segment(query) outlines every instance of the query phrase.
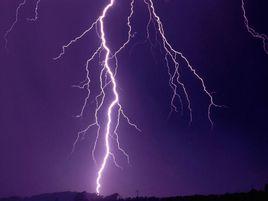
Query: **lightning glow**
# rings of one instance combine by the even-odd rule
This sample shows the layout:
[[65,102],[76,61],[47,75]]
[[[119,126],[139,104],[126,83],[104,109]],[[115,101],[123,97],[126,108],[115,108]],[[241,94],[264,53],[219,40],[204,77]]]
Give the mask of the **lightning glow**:
[[265,53],[268,55],[268,51],[267,47],[268,37],[267,35],[262,33],[258,33],[253,27],[249,25],[249,21],[247,16],[246,13],[245,4],[245,0],[241,0],[241,7],[243,15],[244,21],[245,26],[247,30],[251,35],[253,37],[262,41],[263,48]]
[[[116,80],[117,72],[119,65],[118,56],[130,43],[136,33],[133,28],[132,23],[132,19],[135,14],[135,0],[129,0],[129,14],[126,20],[126,25],[128,29],[127,34],[127,39],[123,43],[116,51],[112,52],[111,47],[108,45],[106,36],[109,31],[105,26],[105,21],[108,17],[108,13],[111,12],[114,6],[119,1],[113,0],[107,0],[107,4],[103,8],[100,14],[93,22],[89,24],[88,28],[61,47],[61,51],[53,59],[56,61],[62,58],[65,54],[67,49],[82,38],[95,29],[97,38],[99,41],[98,45],[90,55],[87,60],[85,66],[86,75],[84,81],[72,86],[86,91],[86,95],[80,111],[76,117],[79,118],[83,117],[92,94],[91,93],[91,87],[90,66],[97,59],[100,67],[100,71],[98,79],[99,83],[99,92],[94,98],[94,104],[95,104],[93,121],[89,123],[86,127],[77,133],[77,137],[74,141],[71,154],[73,153],[80,139],[85,137],[86,133],[94,127],[97,128],[96,135],[91,154],[94,161],[98,168],[96,175],[96,193],[99,195],[101,191],[103,178],[107,165],[108,160],[111,159],[115,166],[122,169],[115,154],[118,151],[125,157],[128,163],[130,163],[130,156],[120,143],[119,131],[120,123],[122,119],[132,127],[141,132],[137,125],[132,122],[125,112],[120,102],[120,95],[118,91],[118,84]],[[160,17],[157,13],[154,5],[153,0],[143,0],[142,2],[147,9],[149,18],[145,28],[146,36],[146,41],[143,43],[150,42],[152,52],[154,44],[151,39],[150,32],[152,24],[155,32],[155,41],[163,54],[163,61],[165,62],[169,79],[169,85],[172,92],[170,103],[171,112],[178,112],[177,99],[180,103],[181,115],[184,109],[182,97],[179,93],[179,89],[182,91],[186,101],[189,120],[190,124],[193,119],[191,101],[186,84],[181,80],[182,66],[186,66],[191,73],[199,82],[202,89],[208,100],[207,116],[212,128],[213,124],[211,116],[212,107],[221,107],[214,103],[213,95],[208,90],[202,77],[197,72],[186,57],[181,52],[176,50],[166,36],[163,24]],[[5,34],[6,44],[8,35],[12,30],[18,21],[19,10],[26,4],[25,0],[17,7],[15,20],[11,26]],[[104,152],[103,156],[99,161],[96,157],[96,148],[99,143],[103,144]],[[36,21],[39,16],[38,12],[41,0],[37,0],[35,6],[35,15],[31,18],[27,18],[28,21]],[[105,118],[104,124],[101,120],[104,112]],[[100,142],[102,136],[104,141]],[[114,146],[118,150],[113,150]]]

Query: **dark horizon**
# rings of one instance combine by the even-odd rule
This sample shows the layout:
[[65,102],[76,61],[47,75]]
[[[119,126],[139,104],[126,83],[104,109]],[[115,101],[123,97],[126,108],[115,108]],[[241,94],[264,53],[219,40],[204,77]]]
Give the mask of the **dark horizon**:
[[[149,43],[143,44],[148,16],[147,10],[142,1],[137,0],[135,6],[136,12],[133,18],[133,25],[136,31],[135,39],[119,57],[119,68],[117,78],[120,100],[126,112],[141,129],[141,134],[122,121],[119,133],[122,146],[130,154],[130,166],[122,154],[117,152],[118,162],[124,170],[116,168],[110,160],[102,180],[103,186],[101,194],[108,195],[116,192],[123,196],[131,195],[137,188],[143,195],[153,195],[158,197],[174,195],[209,194],[222,194],[228,192],[247,192],[253,188],[261,190],[268,181],[268,105],[267,87],[268,83],[268,55],[264,52],[261,41],[252,37],[247,31],[242,16],[241,1],[225,0],[205,0],[197,2],[193,0],[154,0],[157,12],[162,19],[168,40],[187,57],[196,70],[204,79],[208,89],[212,93],[217,104],[227,106],[223,108],[213,108],[211,114],[214,124],[212,131],[207,115],[208,99],[201,91],[200,84],[185,67],[181,64],[182,78],[189,90],[193,112],[193,121],[189,127],[189,114],[172,113],[169,118],[171,91],[169,85],[169,79],[162,53],[157,45],[151,49]],[[94,192],[98,167],[92,159],[91,152],[95,139],[96,129],[89,130],[83,141],[79,141],[74,153],[70,155],[77,132],[86,127],[93,117],[93,97],[87,107],[85,116],[81,119],[73,117],[79,113],[86,93],[72,86],[84,80],[85,76],[84,64],[88,57],[96,48],[99,42],[94,30],[67,50],[65,55],[58,62],[52,59],[60,53],[61,46],[83,32],[98,16],[106,1],[79,0],[51,1],[41,0],[37,22],[30,22],[26,19],[34,15],[34,1],[29,0],[19,15],[18,22],[8,37],[8,50],[5,49],[5,42],[2,38],[14,20],[16,8],[21,0],[1,0],[0,5],[0,179],[0,197],[16,195],[24,196],[50,192],[75,191]],[[129,11],[129,1],[119,0],[106,22],[109,44],[114,52],[127,37],[126,17]],[[264,0],[255,1],[245,0],[249,22],[258,32],[268,34],[267,17],[268,1]],[[96,78],[99,68],[91,67],[93,94],[97,91]],[[97,150],[97,159],[99,163],[104,151],[100,145]]]
[[260,193],[266,193],[267,195],[265,196],[268,196],[268,184],[267,182],[262,188],[258,189],[252,188],[246,191],[230,192],[226,192],[219,194],[207,193],[209,194],[176,194],[168,196],[162,196],[158,197],[154,195],[144,195],[138,190],[133,190],[133,195],[123,196],[115,192],[112,193],[108,195],[101,195],[103,194],[98,195],[96,192],[80,191],[71,191],[51,192],[45,192],[37,194],[27,195],[13,195],[1,197],[0,196],[0,201],[2,201],[1,199],[6,198],[18,197],[19,198],[25,198],[40,197],[53,195],[66,194],[86,194],[103,198],[115,195],[119,195],[121,199],[122,198],[125,199],[129,198],[133,198],[152,197],[162,198],[177,197],[185,197],[204,196],[217,196],[230,195],[241,194]]
[[[148,199],[152,201],[151,197],[156,200],[167,199],[173,199],[173,198],[181,200],[185,199],[198,200],[202,197],[203,199],[206,198],[214,200],[218,199],[221,197],[226,199],[223,199],[228,201],[232,198],[231,200],[238,200],[242,198],[244,199],[246,198],[252,200],[260,200],[258,199],[265,200],[268,196],[268,184],[266,184],[264,188],[259,190],[255,189],[251,189],[250,191],[244,192],[228,192],[221,194],[203,194],[181,195],[165,196],[161,197],[157,197],[153,195],[143,195],[135,194],[132,196],[128,196],[124,197],[117,193],[113,193],[108,195],[99,195],[95,193],[92,193],[84,191],[80,192],[72,191],[54,192],[50,193],[43,193],[35,195],[25,196],[16,196],[0,197],[0,201],[15,201],[19,201],[22,199],[25,201],[28,199],[31,201],[46,201],[50,200],[67,201],[80,201],[109,200],[113,201],[118,200],[144,200]],[[214,197],[214,199],[211,198]]]

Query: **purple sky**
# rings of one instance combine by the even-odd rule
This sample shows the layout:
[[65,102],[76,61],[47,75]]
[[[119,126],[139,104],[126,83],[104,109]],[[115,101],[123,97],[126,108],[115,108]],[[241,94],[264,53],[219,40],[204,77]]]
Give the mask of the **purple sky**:
[[[133,196],[138,189],[141,195],[170,196],[169,195],[201,194],[246,191],[253,187],[261,189],[268,180],[267,90],[268,82],[268,57],[262,49],[261,42],[252,38],[244,27],[240,5],[240,1],[226,0],[176,0],[158,1],[156,3],[156,8],[165,26],[167,36],[177,50],[181,50],[189,59],[206,81],[209,90],[214,92],[216,102],[228,106],[224,109],[214,109],[212,115],[215,125],[212,132],[206,114],[207,100],[200,92],[199,86],[187,70],[184,77],[189,88],[193,106],[193,123],[189,128],[187,113],[183,117],[178,113],[168,117],[171,92],[168,85],[168,77],[162,56],[157,47],[151,52],[149,44],[140,45],[133,48],[134,42],[119,56],[120,67],[117,79],[122,103],[126,111],[143,131],[141,135],[123,123],[120,129],[121,143],[131,156],[131,166],[128,166],[123,157],[118,157],[125,170],[116,169],[110,161],[103,179],[103,194],[118,193],[124,196]],[[85,139],[79,143],[74,154],[70,156],[72,145],[78,131],[86,126],[92,116],[92,104],[87,108],[88,114],[82,119],[74,118],[82,106],[85,93],[70,86],[83,80],[85,74],[84,65],[86,59],[96,47],[98,41],[94,31],[67,50],[66,55],[57,62],[52,60],[60,51],[61,46],[82,32],[98,15],[106,1],[80,0],[67,0],[49,1],[43,0],[40,5],[39,21],[31,24],[24,19],[34,14],[31,0],[19,15],[19,22],[9,36],[8,53],[4,48],[4,39],[0,41],[0,196],[27,195],[68,190],[93,192],[95,188],[96,168],[91,157],[91,151],[95,135],[95,130],[90,131]],[[126,37],[125,21],[129,10],[128,1],[119,0],[106,23],[109,43],[112,49],[116,50]],[[258,31],[268,33],[267,20],[267,2],[248,0],[247,8],[250,21]],[[13,21],[16,7],[20,1],[16,0],[2,0],[0,4],[0,35],[2,37]],[[133,23],[137,33],[135,41],[140,42],[144,40],[148,16],[142,1],[137,1]],[[96,71],[92,70],[93,82],[96,78]]]

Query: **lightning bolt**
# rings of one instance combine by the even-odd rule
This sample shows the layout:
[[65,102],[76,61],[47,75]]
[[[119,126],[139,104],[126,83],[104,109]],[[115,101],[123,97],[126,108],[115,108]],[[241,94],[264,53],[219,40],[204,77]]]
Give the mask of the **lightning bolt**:
[[251,35],[253,37],[262,41],[263,48],[265,53],[268,55],[268,51],[267,46],[268,37],[267,35],[262,33],[258,33],[254,28],[249,25],[249,21],[246,14],[245,4],[245,0],[241,0],[241,7],[243,15],[244,20],[244,24],[247,30]]
[[101,165],[100,169],[99,169],[97,178],[96,183],[96,191],[99,195],[101,186],[100,181],[102,177],[103,172],[107,162],[107,160],[110,154],[110,144],[109,139],[111,127],[112,118],[111,115],[113,111],[115,106],[118,105],[119,101],[119,96],[117,90],[117,86],[115,78],[110,66],[109,65],[110,50],[107,44],[105,36],[104,25],[104,20],[109,9],[113,6],[115,0],[111,0],[109,4],[105,7],[102,14],[99,19],[100,23],[101,39],[103,48],[105,49],[106,53],[104,63],[104,65],[106,69],[111,80],[113,87],[112,85],[114,97],[108,108],[107,114],[108,120],[106,125],[105,142],[106,152]]
[[[116,80],[118,65],[118,56],[126,47],[135,36],[131,22],[135,11],[135,0],[129,0],[130,4],[130,12],[127,18],[126,26],[128,27],[127,38],[123,43],[116,51],[112,52],[107,42],[105,24],[106,19],[117,0],[107,0],[107,4],[104,7],[100,15],[80,34],[61,47],[61,50],[57,56],[53,58],[56,61],[62,58],[65,54],[67,49],[86,35],[95,29],[99,44],[94,50],[88,58],[85,65],[85,69],[86,73],[84,81],[72,86],[86,91],[86,95],[79,114],[75,116],[79,118],[83,117],[87,106],[91,97],[91,89],[90,66],[95,60],[99,61],[100,68],[99,79],[99,92],[94,98],[95,105],[93,122],[89,123],[85,129],[79,131],[74,141],[71,153],[73,153],[80,139],[84,137],[91,128],[97,128],[96,136],[91,153],[93,159],[98,168],[96,179],[96,193],[99,195],[101,191],[103,175],[109,159],[111,159],[116,167],[122,168],[118,163],[113,148],[114,147],[124,155],[128,163],[130,163],[130,158],[128,154],[121,145],[118,131],[120,124],[120,120],[123,119],[132,127],[141,133],[141,130],[131,120],[126,114],[120,102],[120,98],[118,90],[118,85]],[[202,88],[203,92],[208,98],[207,116],[212,128],[213,122],[211,116],[211,111],[213,107],[222,107],[214,103],[212,94],[208,90],[203,79],[191,64],[184,54],[173,47],[167,38],[165,33],[163,24],[160,17],[157,13],[154,5],[153,0],[142,0],[148,11],[149,17],[146,27],[146,38],[145,42],[150,42],[152,52],[154,44],[151,39],[150,32],[152,24],[155,32],[155,40],[161,48],[161,52],[163,52],[168,74],[169,78],[169,85],[172,91],[170,103],[170,115],[173,111],[178,112],[176,100],[179,99],[182,114],[184,109],[181,95],[179,93],[179,88],[183,93],[187,103],[187,108],[189,119],[189,125],[193,121],[191,101],[186,87],[181,77],[182,71],[181,66],[186,66],[199,82]],[[95,156],[96,149],[102,135],[104,138],[104,154],[99,164]],[[23,0],[16,9],[16,18],[12,25],[5,35],[6,43],[8,35],[11,32],[18,20],[19,10],[26,4],[26,0]],[[27,18],[28,21],[36,21],[38,18],[38,11],[40,4],[40,0],[37,0],[35,6],[35,15],[31,18]],[[104,123],[99,119],[103,116],[103,112],[106,117]]]

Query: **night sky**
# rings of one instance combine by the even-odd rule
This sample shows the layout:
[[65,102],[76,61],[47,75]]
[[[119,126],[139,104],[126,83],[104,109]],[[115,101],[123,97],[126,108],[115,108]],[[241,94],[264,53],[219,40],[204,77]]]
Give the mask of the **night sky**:
[[[141,134],[122,121],[120,129],[121,144],[128,152],[131,158],[131,166],[120,154],[118,160],[125,169],[119,170],[110,161],[102,181],[103,185],[102,192],[105,195],[117,192],[124,196],[134,196],[137,189],[143,195],[167,196],[174,195],[203,194],[247,191],[253,188],[261,189],[268,180],[268,106],[267,90],[268,82],[268,57],[263,50],[261,41],[251,37],[243,23],[240,0],[155,0],[156,11],[162,19],[167,37],[177,50],[182,51],[206,82],[209,91],[213,92],[216,103],[227,107],[213,109],[212,114],[215,129],[211,130],[206,111],[208,101],[201,90],[200,85],[186,68],[182,67],[184,74],[184,81],[189,90],[193,111],[193,123],[189,126],[189,114],[172,113],[169,118],[171,91],[168,84],[168,76],[163,55],[157,46],[151,49],[149,43],[143,44],[148,14],[142,1],[137,0],[132,23],[136,31],[135,38],[119,57],[119,71],[117,77],[121,101],[127,114],[142,130]],[[73,117],[80,112],[86,92],[70,86],[83,80],[85,75],[84,66],[87,58],[96,48],[99,42],[94,30],[68,49],[62,59],[54,62],[52,58],[58,55],[63,45],[85,30],[99,14],[107,1],[103,0],[60,0],[54,1],[42,0],[40,4],[39,19],[35,22],[29,22],[25,19],[34,15],[34,1],[29,0],[26,6],[20,11],[18,23],[8,37],[8,51],[4,47],[4,39],[0,41],[0,196],[25,195],[62,191],[83,191],[94,192],[97,167],[91,157],[91,151],[94,141],[96,129],[90,130],[84,140],[79,141],[76,151],[70,155],[73,143],[79,130],[83,129],[92,118],[94,104],[89,104],[85,116],[81,119]],[[110,46],[114,51],[126,40],[127,34],[126,20],[129,10],[129,1],[118,0],[106,21],[106,31]],[[246,8],[250,23],[259,32],[268,33],[268,26],[267,0],[247,0]],[[0,0],[0,36],[4,36],[5,32],[14,20],[16,7],[20,0]],[[92,67],[92,81],[98,79],[96,67]]]

